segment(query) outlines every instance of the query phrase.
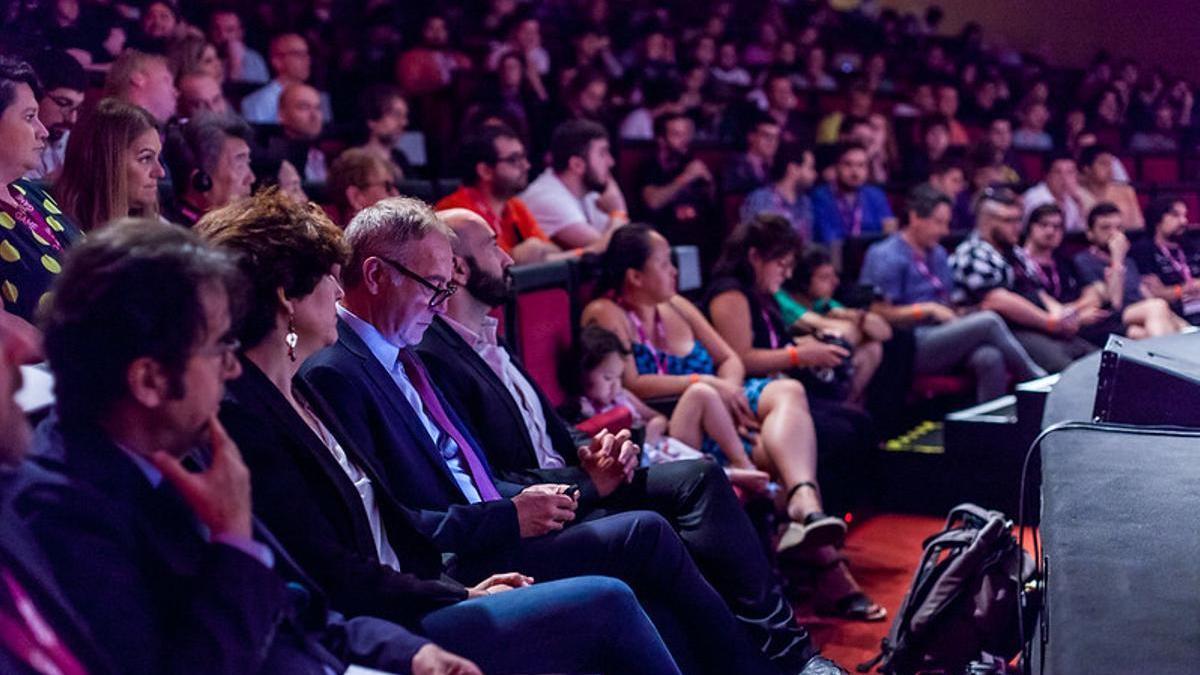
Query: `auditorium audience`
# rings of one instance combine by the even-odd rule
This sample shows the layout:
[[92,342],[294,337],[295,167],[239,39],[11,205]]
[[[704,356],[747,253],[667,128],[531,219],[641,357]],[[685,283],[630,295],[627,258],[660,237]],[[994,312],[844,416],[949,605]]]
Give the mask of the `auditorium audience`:
[[[750,459],[760,466],[776,465],[784,474],[789,501],[790,530],[797,535],[811,535],[811,541],[830,543],[839,540],[845,524],[822,513],[815,483],[815,437],[803,389],[797,382],[770,382],[761,378],[745,382],[745,366],[698,309],[676,293],[677,272],[671,262],[668,241],[645,225],[632,225],[617,232],[604,255],[599,298],[588,305],[583,314],[583,325],[596,324],[617,334],[633,353],[626,361],[624,383],[634,394],[647,398],[681,395],[692,384],[703,383],[717,389],[735,421],[747,429],[758,428],[768,415],[775,413]],[[802,543],[789,539],[784,549]]]
[[460,187],[436,203],[439,210],[458,208],[472,211],[484,219],[495,234],[499,246],[519,264],[533,263],[576,256],[575,252],[564,252],[546,236],[518,194],[527,187],[530,162],[524,145],[512,128],[489,124],[461,142],[458,152]]
[[244,121],[232,115],[203,115],[192,119],[168,137],[165,146],[165,162],[171,174],[176,198],[174,210],[168,216],[169,221],[191,227],[204,213],[249,195],[254,181],[254,175],[250,165],[252,131]]
[[570,120],[556,128],[550,141],[550,165],[519,195],[542,230],[561,248],[570,249],[603,246],[614,230],[630,220],[625,198],[612,173],[614,163],[607,133],[601,125],[585,120]]
[[[613,580],[589,577],[533,585],[533,579],[517,573],[495,574],[469,588],[444,575],[440,553],[378,477],[371,463],[351,444],[336,419],[296,390],[292,383],[302,362],[337,339],[337,301],[342,297],[337,277],[348,253],[340,231],[315,206],[295,204],[270,191],[211,212],[195,228],[210,241],[239,256],[241,272],[250,282],[245,320],[238,332],[241,374],[228,382],[219,417],[243,456],[251,476],[255,511],[328,593],[332,607],[348,616],[382,616],[419,632],[492,672],[527,672],[531,670],[623,670],[636,667],[658,672],[677,672],[659,636],[627,587]],[[469,625],[498,616],[486,636],[464,630]],[[510,648],[517,638],[526,644],[522,650]]]
[[947,252],[938,242],[948,234],[951,211],[950,199],[926,183],[913,189],[908,201],[908,224],[902,230],[871,246],[867,251],[860,278],[861,283],[873,286],[883,297],[872,306],[872,311],[882,316],[895,328],[912,328],[915,340],[914,370],[916,374],[947,374],[966,369],[974,376],[977,402],[988,401],[1006,393],[1011,376],[1021,381],[1046,375],[1046,371],[1036,364],[997,314],[991,311],[961,312],[956,308],[955,279],[950,267]]
[[[40,468],[11,499],[14,512],[27,524],[63,593],[118,672],[135,674],[180,671],[250,673],[259,671],[321,674],[345,670],[348,663],[407,673],[427,641],[394,624],[367,616],[349,621],[326,611],[324,595],[267,530],[252,521],[250,478],[236,446],[216,419],[224,382],[240,374],[232,325],[239,284],[232,261],[183,229],[151,221],[135,220],[111,224],[79,245],[66,267],[44,315],[45,349],[55,380],[55,412],[39,427],[33,453]],[[435,649],[434,659],[447,663],[457,658]]]
[[158,183],[166,175],[160,160],[162,147],[155,119],[145,110],[112,98],[100,101],[75,130],[75,141],[69,145],[63,174],[54,186],[63,208],[86,233],[113,220],[133,215],[154,219],[159,214]]
[[266,62],[261,54],[246,44],[244,27],[240,17],[234,9],[218,7],[213,12],[210,18],[208,36],[220,57],[229,81],[240,83],[266,83],[270,78]]
[[891,328],[881,316],[862,308],[850,308],[834,299],[839,283],[838,276],[828,252],[817,245],[804,251],[797,259],[793,270],[774,295],[783,323],[790,331],[798,324],[818,334],[825,333],[839,336],[853,348],[851,361],[853,369],[847,401],[861,404],[867,387],[882,361],[882,344],[891,339],[893,333]]
[[25,179],[54,181],[62,170],[66,149],[72,128],[76,124],[87,86],[87,76],[83,68],[75,58],[62,51],[50,49],[42,52],[34,57],[31,62],[42,88],[39,104],[38,117],[47,130],[48,134],[38,167],[26,173]]
[[319,92],[306,84],[294,83],[284,87],[278,102],[279,135],[272,135],[263,142],[262,155],[287,159],[301,174],[307,182],[324,182],[328,177],[328,164],[324,153],[318,146],[317,141],[325,124]]
[[835,177],[833,181],[817,186],[811,193],[814,218],[814,240],[821,243],[833,243],[863,235],[891,233],[896,229],[897,221],[882,189],[866,182],[868,177],[867,152],[862,145],[855,143],[846,143],[839,146],[835,158]]
[[742,223],[764,213],[781,216],[787,220],[802,244],[813,240],[813,211],[808,192],[816,180],[815,158],[812,152],[805,147],[792,144],[780,149],[771,167],[769,177],[773,183],[752,191],[742,203],[739,214]]
[[[0,577],[5,581],[6,596],[25,601],[22,605],[6,605],[0,612],[6,639],[0,641],[0,671],[7,673],[111,673],[116,671],[95,642],[88,628],[64,599],[44,557],[17,514],[11,512],[6,498],[0,517]],[[0,427],[6,431],[0,438],[0,496],[7,498],[31,472],[23,462],[32,437],[29,421],[15,397],[23,382],[19,367],[42,360],[40,335],[28,324],[5,312],[0,312]]]
[[1125,231],[1142,230],[1145,226],[1145,219],[1135,191],[1129,184],[1116,181],[1114,177],[1114,164],[1118,160],[1110,149],[1099,145],[1091,145],[1081,149],[1079,156],[1079,177],[1081,204],[1082,211],[1089,214],[1096,205],[1107,202],[1117,206],[1122,217],[1122,226]]
[[719,244],[720,228],[716,227],[717,213],[715,179],[707,164],[695,156],[692,147],[695,128],[691,118],[680,112],[660,114],[654,121],[655,153],[638,169],[637,184],[641,186],[640,203],[645,220],[652,223],[666,237],[677,244],[698,246],[704,260],[714,260]]
[[394,164],[399,169],[397,179],[408,177],[412,170],[411,164],[407,156],[396,146],[409,124],[409,106],[399,89],[390,85],[377,85],[368,88],[363,94],[361,103],[362,121],[366,129],[365,141],[359,146]]
[[764,186],[770,181],[770,175],[780,143],[781,127],[773,118],[761,113],[753,119],[745,136],[746,147],[745,152],[739,154],[722,170],[722,184],[724,192],[728,194],[745,194]]
[[1053,154],[1048,158],[1047,171],[1044,179],[1026,191],[1021,198],[1024,211],[1023,220],[1027,221],[1033,210],[1044,204],[1056,204],[1063,213],[1065,231],[1069,233],[1082,232],[1086,229],[1084,206],[1085,198],[1078,179],[1078,172],[1075,159],[1065,152],[1060,151]]
[[[309,47],[304,37],[295,33],[284,33],[274,37],[270,42],[268,58],[271,68],[275,75],[272,80],[259,89],[245,96],[241,102],[241,112],[246,121],[257,124],[274,124],[282,122],[279,115],[280,99],[288,85],[300,85],[308,82],[312,72],[312,61]],[[332,120],[332,111],[327,94],[319,93],[320,110],[325,120]]]
[[[650,512],[635,511],[574,523],[582,494],[568,495],[565,483],[514,484],[494,473],[471,432],[449,400],[442,397],[414,349],[457,286],[453,281],[452,233],[423,202],[394,197],[360,212],[346,229],[351,255],[342,276],[346,292],[339,306],[338,342],[310,358],[300,370],[301,394],[339,418],[351,443],[382,468],[381,478],[406,506],[426,512],[422,527],[444,552],[458,553],[453,573],[468,582],[493,574],[498,565],[544,580],[584,574],[607,574],[627,581],[650,611],[682,669],[691,672],[768,672],[767,657],[775,656],[800,668],[816,659],[814,672],[825,672],[804,630],[797,627],[786,648],[759,653],[720,597],[701,575],[667,521]],[[623,435],[602,434],[592,439],[587,451],[610,459],[607,471],[622,474],[627,482],[637,461],[637,448]],[[729,638],[718,644],[704,644],[703,636],[719,635]],[[776,622],[775,607],[762,621]],[[386,417],[395,422],[381,426],[375,421]]]
[[1049,372],[1059,372],[1074,360],[1096,348],[1078,335],[1081,329],[1102,321],[1108,312],[1088,303],[1064,305],[1056,300],[1039,278],[1040,269],[1019,244],[1022,230],[1021,210],[1017,196],[1009,190],[998,189],[983,194],[977,208],[975,229],[956,249],[949,262],[957,288],[964,293],[967,304],[993,311],[1007,322],[1016,338],[1036,363]]
[[1152,201],[1146,213],[1146,223],[1150,236],[1142,239],[1130,249],[1130,258],[1137,266],[1149,295],[1167,300],[1175,313],[1181,315],[1194,325],[1200,325],[1200,249],[1188,235],[1188,206],[1182,199],[1169,195],[1165,195]]
[[31,322],[37,309],[45,300],[54,278],[60,271],[66,249],[83,237],[78,228],[44,189],[21,177],[41,164],[41,153],[49,134],[38,116],[41,87],[33,70],[27,63],[0,56],[0,185],[6,186],[0,192],[0,293],[5,311]]
[[[750,544],[754,536],[715,463],[682,461],[636,470],[628,485],[614,484],[589,451],[587,439],[577,445],[536,384],[495,335],[496,322],[486,315],[513,292],[504,275],[510,263],[476,215],[450,210],[440,216],[455,229],[455,278],[463,290],[448,300],[446,316],[436,320],[421,344],[420,353],[435,373],[447,397],[479,434],[490,464],[505,477],[522,482],[548,476],[585,487],[595,484],[601,512],[616,512],[639,508],[658,511],[671,522],[696,560],[708,572],[710,580],[740,617],[772,616],[769,641],[791,642],[794,628],[765,561]],[[689,425],[688,437],[700,446],[701,426],[720,426],[724,441],[737,451],[738,481],[764,487],[767,480],[748,463],[733,423],[715,388],[695,384],[684,393],[672,416],[672,426]],[[745,623],[755,636],[765,637],[751,620]],[[621,372],[615,372],[611,384],[620,388]],[[512,402],[497,410],[496,402]],[[591,325],[587,330],[604,330]]]
[[178,115],[181,120],[186,120],[200,114],[212,114],[223,115],[228,114],[233,110],[224,95],[217,79],[206,73],[196,72],[182,75],[177,82],[179,92],[178,107]]
[[1128,336],[1135,339],[1173,334],[1187,327],[1187,322],[1173,313],[1167,301],[1161,298],[1147,298],[1142,289],[1142,280],[1135,261],[1129,257],[1130,240],[1124,235],[1123,214],[1115,204],[1101,201],[1088,214],[1088,248],[1076,254],[1073,259],[1074,271],[1081,283],[1090,285],[1096,289],[1105,305],[1118,317]]
[[106,75],[103,96],[115,98],[148,111],[162,128],[175,115],[179,93],[175,86],[175,81],[166,58],[159,54],[145,53],[128,48],[113,63]]
[[338,224],[344,226],[360,211],[388,197],[399,196],[398,178],[394,164],[378,154],[362,148],[352,148],[341,153],[331,166],[327,191],[329,198],[336,210]]
[[[35,318],[45,315],[60,402],[37,439],[37,462],[0,475],[17,496],[0,521],[0,670],[19,672],[341,672],[349,662],[400,673],[574,671],[837,673],[798,625],[733,489],[787,511],[773,547],[793,589],[812,577],[816,612],[873,621],[886,613],[858,588],[839,552],[842,502],[868,475],[875,430],[916,414],[904,396],[912,376],[970,374],[979,401],[1069,363],[1117,332],[1136,339],[1177,333],[1200,321],[1200,251],[1187,223],[1196,132],[1192,84],[1167,72],[1102,52],[1083,73],[985,42],[977,24],[956,38],[938,37],[940,15],[771,1],[762,6],[445,0],[432,12],[413,2],[357,10],[321,0],[311,7],[60,1],[1,11],[0,124],[0,419],[15,381],[14,362],[37,354]],[[515,266],[554,261],[573,300],[600,274],[605,294],[583,313],[588,388],[527,349],[524,327],[510,352],[493,317],[513,309]],[[668,242],[700,246],[701,280],[686,291],[712,313],[712,324],[676,292]],[[559,385],[589,418],[573,429],[550,407]],[[0,441],[1,461],[16,465],[26,437],[19,422]],[[249,274],[181,228],[201,221]],[[4,596],[26,592],[44,621],[5,611]],[[909,194],[907,227],[897,232],[892,207],[901,189],[927,180]],[[13,638],[58,637],[58,648],[14,652]],[[248,516],[252,505],[322,588]],[[230,440],[212,415],[227,378]],[[967,238],[950,257],[940,244],[950,225]],[[608,423],[650,432],[644,450]],[[445,224],[402,191],[439,204]],[[425,372],[408,348],[424,337]],[[238,322],[247,280],[251,323]],[[861,286],[838,289],[861,269]]]

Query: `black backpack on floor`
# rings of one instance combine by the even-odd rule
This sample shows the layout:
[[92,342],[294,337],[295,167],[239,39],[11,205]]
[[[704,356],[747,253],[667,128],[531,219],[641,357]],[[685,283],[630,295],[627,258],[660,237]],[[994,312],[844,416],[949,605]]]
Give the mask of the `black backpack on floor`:
[[[865,674],[878,664],[879,671],[888,675],[908,675],[916,673],[941,673],[959,675],[973,662],[998,657],[1005,663],[1014,657],[1033,630],[1034,614],[1028,611],[1024,619],[1025,636],[1021,636],[1018,593],[1020,580],[1031,581],[1034,569],[1033,560],[1018,544],[1011,532],[1011,522],[1000,512],[986,510],[973,504],[961,504],[950,511],[944,531],[925,539],[922,558],[888,636],[883,640],[880,654],[870,662],[858,665],[858,671]],[[1037,602],[1028,602],[1029,607],[1037,607]]]

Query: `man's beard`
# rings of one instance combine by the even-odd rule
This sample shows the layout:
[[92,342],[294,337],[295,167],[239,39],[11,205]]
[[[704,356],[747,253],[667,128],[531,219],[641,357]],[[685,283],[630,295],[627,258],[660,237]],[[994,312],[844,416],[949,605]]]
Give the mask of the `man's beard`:
[[492,189],[495,197],[504,200],[510,199],[520,193],[527,185],[527,177],[520,177],[512,180],[502,179],[493,182]]
[[480,268],[473,257],[464,257],[468,270],[468,277],[464,289],[473,297],[490,307],[497,307],[505,304],[515,296],[511,275],[507,269],[499,276],[489,274]]
[[607,186],[607,180],[602,181],[590,167],[585,172],[583,179],[583,184],[586,190],[590,192],[603,192]]

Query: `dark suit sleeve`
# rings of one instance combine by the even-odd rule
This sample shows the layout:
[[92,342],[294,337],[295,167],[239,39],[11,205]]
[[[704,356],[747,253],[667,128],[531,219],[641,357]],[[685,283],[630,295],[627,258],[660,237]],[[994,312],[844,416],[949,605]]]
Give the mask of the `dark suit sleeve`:
[[[122,673],[153,675],[161,673],[256,673],[264,660],[286,601],[284,585],[271,569],[234,547],[217,544],[206,545],[192,587],[182,588],[166,577],[165,561],[155,559],[147,538],[153,534],[135,529],[135,514],[116,513],[99,495],[64,486],[36,484],[19,497],[18,508],[45,555],[65,595],[89,625],[98,644],[107,651]],[[164,601],[163,594],[171,594],[171,601]]]
[[[397,451],[387,446],[393,442],[386,432],[393,422],[384,419],[377,402],[368,399],[366,387],[328,364],[317,364],[301,371],[301,384],[309,398],[319,400],[322,406],[337,415],[355,447],[370,460],[382,476],[389,477],[386,464],[381,460],[383,453]],[[474,504],[452,504],[445,510],[413,509],[419,529],[444,552],[467,554],[488,552],[514,546],[520,539],[516,508],[510,499]],[[403,490],[397,489],[400,482],[393,480],[389,488],[401,502],[408,503]]]
[[[320,501],[297,464],[284,449],[289,441],[274,433],[268,424],[228,401],[222,405],[220,420],[236,443],[251,471],[255,510],[290,552],[299,558],[304,567],[333,598],[338,609],[350,615],[367,614],[384,618],[412,627],[429,612],[465,599],[468,593],[462,585],[447,578],[423,579],[415,575],[399,572],[382,564],[376,558],[363,556],[345,544],[331,521],[324,512]],[[399,553],[408,542],[396,541],[392,543]]]

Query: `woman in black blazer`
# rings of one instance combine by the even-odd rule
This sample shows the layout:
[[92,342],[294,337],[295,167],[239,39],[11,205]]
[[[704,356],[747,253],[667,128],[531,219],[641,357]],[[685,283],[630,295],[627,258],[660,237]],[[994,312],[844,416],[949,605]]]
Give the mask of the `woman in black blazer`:
[[[623,582],[602,577],[582,577],[539,585],[519,573],[497,574],[470,588],[443,574],[441,553],[413,522],[422,516],[406,509],[388,492],[372,462],[338,440],[346,438],[336,420],[305,400],[291,384],[304,359],[337,340],[335,305],[342,293],[336,277],[348,253],[340,232],[315,205],[297,205],[273,190],[206,214],[195,229],[215,243],[237,253],[250,286],[240,331],[242,376],[229,383],[220,418],[251,469],[255,512],[326,590],[335,609],[346,614],[378,616],[402,623],[492,672],[619,672],[674,673],[679,672],[652,623]],[[434,672],[434,664],[456,673],[479,673],[471,662],[428,643],[413,653],[413,672]]]

